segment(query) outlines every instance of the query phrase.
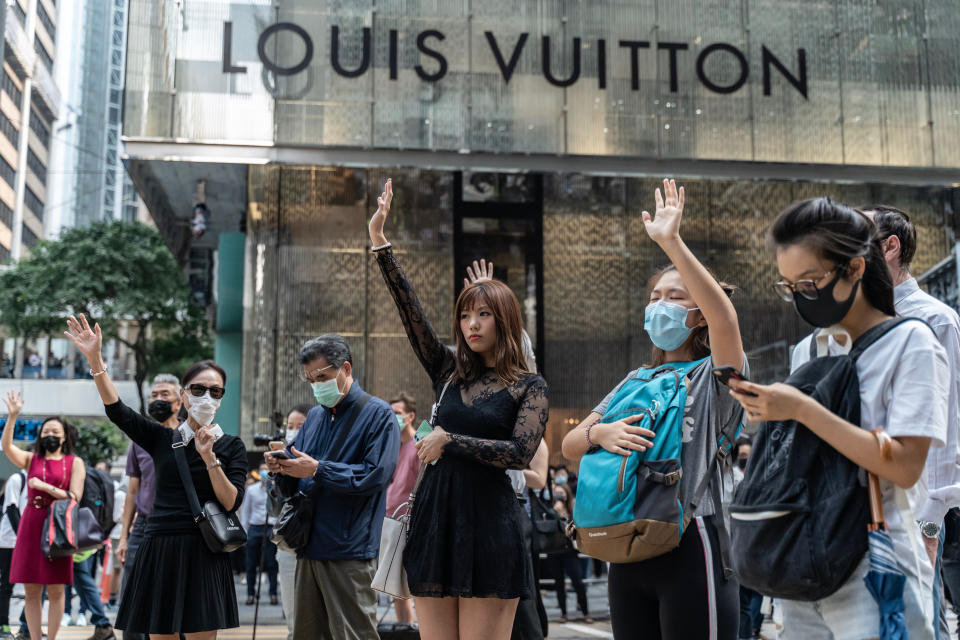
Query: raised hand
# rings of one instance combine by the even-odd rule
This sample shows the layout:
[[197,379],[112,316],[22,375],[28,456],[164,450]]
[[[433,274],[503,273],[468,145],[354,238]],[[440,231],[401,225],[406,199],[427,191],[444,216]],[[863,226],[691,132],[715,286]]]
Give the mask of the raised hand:
[[387,244],[387,240],[383,232],[387,216],[389,213],[393,195],[392,180],[388,179],[385,185],[383,193],[378,198],[378,208],[371,219],[368,229],[371,245],[375,247]]
[[22,410],[24,405],[21,394],[12,390],[11,389],[3,400],[7,407],[9,416],[17,416]]
[[95,359],[100,358],[102,350],[102,337],[101,330],[97,322],[92,330],[85,316],[81,312],[79,321],[72,315],[67,321],[68,331],[63,332],[74,344],[77,348],[87,359],[92,365]]
[[651,239],[658,243],[675,239],[679,237],[679,231],[684,204],[684,187],[677,189],[675,180],[665,178],[663,196],[658,188],[655,193],[656,205],[655,217],[645,210],[641,213],[647,232]]
[[464,278],[464,288],[473,283],[489,280],[493,280],[494,266],[493,262],[486,262],[482,257],[479,263],[474,259],[472,267],[469,265],[466,267],[468,278]]

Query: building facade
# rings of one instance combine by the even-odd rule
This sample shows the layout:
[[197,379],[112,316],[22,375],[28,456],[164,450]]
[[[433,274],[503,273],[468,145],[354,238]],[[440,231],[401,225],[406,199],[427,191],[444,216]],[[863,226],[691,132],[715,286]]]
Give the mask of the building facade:
[[545,3],[529,0],[483,2],[250,0],[246,2],[131,0],[123,126],[131,177],[172,248],[187,255],[196,181],[203,181],[213,230],[231,243],[232,269],[217,270],[218,355],[236,362],[236,429],[245,436],[269,429],[272,414],[310,398],[309,388],[296,380],[296,350],[305,339],[331,330],[349,337],[362,386],[383,397],[405,388],[430,407],[432,396],[367,247],[366,225],[385,179],[392,176],[397,194],[388,232],[438,334],[452,342],[453,306],[468,262],[485,256],[518,296],[551,392],[550,445],[557,452],[560,437],[651,352],[643,327],[647,280],[666,259],[645,234],[639,213],[653,206],[653,190],[664,175],[681,179],[689,194],[683,237],[708,266],[739,289],[735,299],[755,380],[783,379],[792,345],[809,330],[769,287],[778,276],[763,235],[776,213],[795,200],[823,194],[853,204],[886,202],[911,212],[921,233],[915,270],[925,272],[951,254],[960,194],[960,64],[952,53],[960,43],[960,18],[949,0],[906,3],[880,0],[650,0]]

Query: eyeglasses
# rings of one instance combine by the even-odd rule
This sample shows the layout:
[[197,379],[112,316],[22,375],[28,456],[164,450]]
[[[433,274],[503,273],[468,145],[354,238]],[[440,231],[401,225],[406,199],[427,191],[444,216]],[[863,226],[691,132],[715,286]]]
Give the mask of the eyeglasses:
[[208,390],[212,399],[221,399],[225,393],[225,389],[223,387],[215,386],[208,387],[198,383],[187,385],[187,389],[194,397],[202,397]]
[[321,372],[334,366],[329,364],[328,366],[316,369],[305,374],[302,367],[298,368],[298,376],[301,381],[306,382],[312,383],[317,381],[317,379]]
[[778,281],[772,285],[777,295],[787,302],[793,302],[796,293],[808,300],[815,300],[819,298],[819,290],[817,283],[834,274],[837,270],[832,270],[826,272],[816,280],[805,279],[792,283],[784,281]]

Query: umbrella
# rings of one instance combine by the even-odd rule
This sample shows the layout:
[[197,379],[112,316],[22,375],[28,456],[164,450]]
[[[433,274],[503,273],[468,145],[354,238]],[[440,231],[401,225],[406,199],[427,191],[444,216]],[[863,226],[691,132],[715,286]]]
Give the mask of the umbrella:
[[880,612],[880,640],[908,640],[908,636],[904,614],[905,608],[903,596],[906,576],[899,567],[894,552],[893,544],[884,519],[882,501],[878,478],[873,474],[869,474],[869,488],[872,522],[868,527],[868,550],[870,569],[864,579],[866,586],[878,604]]

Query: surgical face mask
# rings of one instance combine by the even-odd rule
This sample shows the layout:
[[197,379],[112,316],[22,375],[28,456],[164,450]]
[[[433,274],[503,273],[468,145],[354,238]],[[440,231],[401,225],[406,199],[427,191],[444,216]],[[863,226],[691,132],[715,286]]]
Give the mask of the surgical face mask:
[[837,301],[833,295],[834,288],[841,278],[844,271],[838,269],[836,275],[826,287],[818,290],[818,297],[814,300],[809,300],[800,295],[794,295],[794,302],[796,310],[803,320],[816,327],[824,328],[832,326],[838,323],[847,315],[855,300],[860,281],[855,283],[848,298],[843,301]]
[[299,431],[299,429],[287,429],[285,433],[286,441],[289,445],[295,438]]
[[165,422],[173,413],[171,402],[162,400],[153,400],[148,407],[148,414],[155,420],[160,423]]
[[191,396],[188,400],[190,404],[187,410],[189,416],[202,426],[207,426],[211,424],[218,409],[221,401],[211,397],[208,390],[204,395],[199,397]]
[[697,308],[689,308],[679,304],[660,300],[648,305],[645,312],[644,328],[655,346],[665,351],[673,351],[682,346],[690,336],[692,328],[687,326],[687,314]]
[[325,381],[311,383],[312,390],[315,398],[318,403],[326,407],[330,408],[336,405],[338,401],[342,398],[344,394],[340,392],[337,379],[339,375],[339,369],[337,375],[330,379]]
[[405,428],[405,422],[403,416],[400,414],[395,414],[400,428],[401,429]]
[[568,479],[566,476],[559,476],[555,477],[555,483],[558,484],[563,484],[567,483]]
[[60,449],[61,445],[61,441],[59,437],[51,435],[49,435],[40,439],[40,448],[42,452],[53,453]]

